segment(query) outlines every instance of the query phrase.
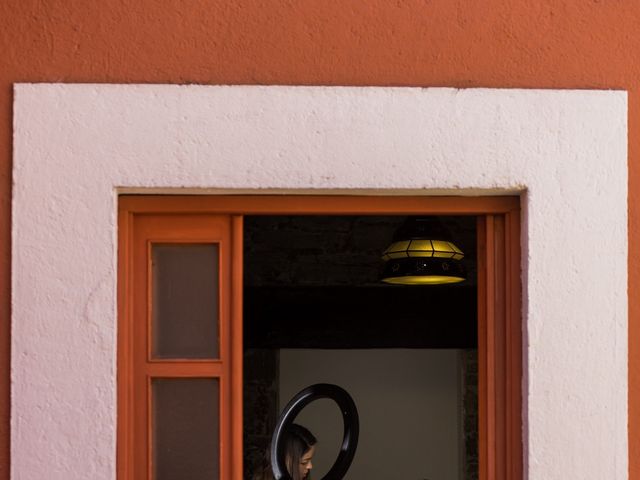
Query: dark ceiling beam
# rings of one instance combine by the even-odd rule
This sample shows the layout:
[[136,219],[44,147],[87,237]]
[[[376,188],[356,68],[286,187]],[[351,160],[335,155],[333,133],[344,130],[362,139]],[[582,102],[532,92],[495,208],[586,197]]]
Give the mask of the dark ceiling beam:
[[244,291],[245,348],[477,348],[477,309],[476,288],[469,286],[452,289],[445,286],[399,287],[248,287]]

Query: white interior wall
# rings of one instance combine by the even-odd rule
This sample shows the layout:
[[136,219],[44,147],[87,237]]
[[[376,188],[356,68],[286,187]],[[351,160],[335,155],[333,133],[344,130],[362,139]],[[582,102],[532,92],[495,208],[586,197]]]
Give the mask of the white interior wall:
[[[280,411],[298,391],[314,383],[333,383],[345,388],[356,402],[360,419],[360,438],[357,452],[346,479],[388,480],[394,478],[398,479],[461,480],[462,455],[460,451],[462,430],[460,408],[461,397],[459,351],[453,350],[370,349],[358,350],[282,349],[280,353],[279,388]],[[342,420],[336,405],[331,400],[320,400],[311,404],[299,415],[297,422],[309,428],[319,440],[315,455],[314,478],[321,478],[328,470],[337,456],[342,437]]]

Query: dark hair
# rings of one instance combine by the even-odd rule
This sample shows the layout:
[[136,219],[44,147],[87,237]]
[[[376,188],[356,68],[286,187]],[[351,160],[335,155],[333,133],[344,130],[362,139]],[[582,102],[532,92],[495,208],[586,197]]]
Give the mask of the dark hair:
[[[317,442],[316,437],[306,428],[297,424],[293,424],[287,430],[283,439],[285,447],[287,468],[293,480],[303,480],[300,475],[298,466],[304,454],[310,450]],[[252,480],[274,480],[270,458],[270,448],[267,448],[261,464]],[[306,477],[305,480],[310,480],[310,477]]]

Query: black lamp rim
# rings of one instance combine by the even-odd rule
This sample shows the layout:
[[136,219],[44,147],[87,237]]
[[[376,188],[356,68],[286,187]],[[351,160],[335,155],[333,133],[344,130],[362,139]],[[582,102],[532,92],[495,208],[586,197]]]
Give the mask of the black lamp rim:
[[354,457],[357,446],[359,433],[359,418],[355,403],[347,391],[334,384],[316,384],[305,388],[293,397],[285,407],[278,420],[273,433],[270,451],[273,472],[275,480],[291,480],[291,476],[286,467],[286,454],[282,440],[287,429],[291,426],[298,415],[307,405],[316,400],[327,398],[333,400],[338,406],[342,414],[344,431],[342,444],[337,458],[330,470],[321,480],[340,480],[347,471]]
[[[408,277],[421,277],[426,279],[429,277],[437,277],[448,278],[449,280],[441,282],[434,282],[430,284],[445,283],[458,283],[467,279],[467,273],[463,263],[459,260],[450,258],[434,257],[406,257],[387,260],[385,264],[380,279],[383,282],[391,284],[400,284],[404,283],[400,279]],[[429,281],[415,283],[429,284]]]

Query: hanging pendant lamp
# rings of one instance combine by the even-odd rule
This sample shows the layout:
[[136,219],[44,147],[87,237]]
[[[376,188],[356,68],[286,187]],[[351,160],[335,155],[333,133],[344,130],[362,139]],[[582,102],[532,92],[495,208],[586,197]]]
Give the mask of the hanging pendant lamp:
[[397,231],[392,242],[382,255],[382,259],[385,263],[381,279],[384,283],[404,285],[430,285],[458,283],[466,280],[466,271],[461,261],[465,254],[453,243],[449,233],[442,223],[435,217],[410,217]]

